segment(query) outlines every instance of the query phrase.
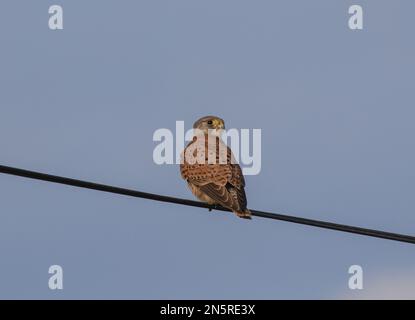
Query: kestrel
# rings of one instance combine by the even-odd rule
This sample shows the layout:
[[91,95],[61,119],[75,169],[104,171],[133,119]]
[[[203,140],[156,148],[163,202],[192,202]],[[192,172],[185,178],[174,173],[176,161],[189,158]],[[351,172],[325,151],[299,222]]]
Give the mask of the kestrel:
[[[247,208],[247,201],[245,191],[245,181],[240,166],[235,162],[231,149],[220,139],[221,130],[225,129],[224,121],[220,118],[215,116],[205,116],[196,121],[193,126],[196,133],[191,142],[187,145],[182,154],[182,160],[180,168],[182,178],[186,180],[190,189],[195,196],[202,201],[211,204],[220,205],[233,211],[237,216],[242,218],[251,219],[251,213]],[[194,161],[197,157],[198,161]]]

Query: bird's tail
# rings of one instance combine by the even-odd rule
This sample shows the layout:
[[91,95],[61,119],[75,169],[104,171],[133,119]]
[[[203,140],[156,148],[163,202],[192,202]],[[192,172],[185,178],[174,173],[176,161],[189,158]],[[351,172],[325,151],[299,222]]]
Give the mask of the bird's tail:
[[235,214],[239,217],[245,219],[252,219],[252,215],[249,209],[246,208],[245,210],[241,211],[234,211]]

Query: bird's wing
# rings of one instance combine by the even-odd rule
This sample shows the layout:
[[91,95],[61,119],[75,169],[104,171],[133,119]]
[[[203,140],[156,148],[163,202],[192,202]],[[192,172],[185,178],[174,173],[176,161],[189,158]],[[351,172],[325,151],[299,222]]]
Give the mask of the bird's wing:
[[234,197],[228,190],[225,186],[218,185],[213,183],[210,183],[199,187],[201,191],[211,198],[215,203],[219,204],[224,207],[235,209],[238,207],[234,206],[237,204]]
[[[189,164],[185,161],[180,167],[182,177],[190,183],[195,185],[208,196],[220,205],[237,210],[244,210],[246,207],[246,197],[244,189],[245,183],[241,168],[233,159],[233,155],[230,148],[227,146],[227,164],[219,164],[219,150],[217,150],[216,155],[217,159],[216,164]],[[217,144],[217,148],[219,148],[219,144]],[[209,154],[207,150],[205,154]],[[188,147],[193,143],[191,142]]]

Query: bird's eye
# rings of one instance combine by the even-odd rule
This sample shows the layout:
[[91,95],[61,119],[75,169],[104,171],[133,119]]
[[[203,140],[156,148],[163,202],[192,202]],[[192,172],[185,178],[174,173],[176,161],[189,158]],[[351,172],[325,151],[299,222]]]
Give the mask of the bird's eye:
[[210,121],[206,122],[210,125],[213,123],[212,120],[208,120]]

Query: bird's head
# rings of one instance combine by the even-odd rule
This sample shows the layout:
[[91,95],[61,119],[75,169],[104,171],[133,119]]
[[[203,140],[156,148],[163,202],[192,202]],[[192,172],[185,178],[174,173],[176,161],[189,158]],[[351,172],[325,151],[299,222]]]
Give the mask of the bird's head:
[[220,136],[221,133],[224,128],[225,130],[225,125],[224,120],[218,117],[214,116],[206,116],[199,119],[194,123],[193,128],[201,130],[204,134],[208,134],[210,129],[213,134]]

